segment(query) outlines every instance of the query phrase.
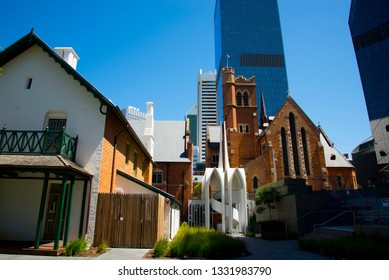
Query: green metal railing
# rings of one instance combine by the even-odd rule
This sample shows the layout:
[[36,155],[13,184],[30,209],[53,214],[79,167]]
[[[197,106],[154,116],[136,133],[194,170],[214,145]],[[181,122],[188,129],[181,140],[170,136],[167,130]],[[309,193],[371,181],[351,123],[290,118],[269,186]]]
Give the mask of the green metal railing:
[[78,137],[72,137],[63,130],[49,130],[47,129],[43,131],[26,131],[8,130],[4,127],[0,132],[0,154],[31,154],[54,155],[62,155],[74,161],[75,159],[76,150]]

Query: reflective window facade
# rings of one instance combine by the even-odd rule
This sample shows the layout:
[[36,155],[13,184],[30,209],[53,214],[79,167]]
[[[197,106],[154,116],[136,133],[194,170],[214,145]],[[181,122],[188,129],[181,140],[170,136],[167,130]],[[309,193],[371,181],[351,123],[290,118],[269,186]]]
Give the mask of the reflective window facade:
[[389,116],[389,0],[353,0],[351,4],[349,20],[349,25],[352,38],[364,93],[369,119],[370,121],[383,118]]
[[[228,66],[234,68],[236,77],[241,75],[247,78],[255,76],[257,85],[257,100],[260,100],[260,95],[263,91],[268,115],[274,115],[284,102],[287,96],[288,86],[280,21],[277,0],[216,0],[214,19],[215,37],[215,62],[218,75],[217,78],[218,83],[219,111],[221,117],[222,104],[221,81],[221,68]],[[227,54],[229,57],[227,62]]]

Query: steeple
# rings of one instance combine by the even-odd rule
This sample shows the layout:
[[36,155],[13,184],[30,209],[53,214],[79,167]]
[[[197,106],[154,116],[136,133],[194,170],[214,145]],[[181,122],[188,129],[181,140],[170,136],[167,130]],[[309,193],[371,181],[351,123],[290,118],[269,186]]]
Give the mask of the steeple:
[[264,127],[264,124],[269,122],[269,119],[267,115],[265,102],[264,97],[263,91],[261,94],[261,106],[260,104],[261,108],[260,121],[260,127]]

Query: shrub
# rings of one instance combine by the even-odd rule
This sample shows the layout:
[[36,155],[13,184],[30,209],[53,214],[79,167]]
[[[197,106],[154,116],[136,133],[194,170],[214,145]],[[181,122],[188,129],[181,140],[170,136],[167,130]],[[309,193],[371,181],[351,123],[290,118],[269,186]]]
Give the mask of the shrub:
[[265,221],[260,223],[262,238],[262,239],[271,240],[285,240],[286,238],[286,234],[285,223],[280,221],[268,220],[270,221]]
[[102,241],[99,245],[98,243],[97,250],[97,252],[100,253],[104,253],[108,251],[109,245],[106,241]]
[[247,248],[245,242],[239,239],[230,237],[223,233],[210,229],[189,227],[186,223],[183,223],[170,245],[170,253],[171,257],[186,258],[215,259],[222,259],[238,257],[247,252]]
[[360,235],[353,237],[348,237],[329,239],[299,239],[299,247],[304,250],[320,254],[337,259],[364,260],[362,259],[373,260],[380,260],[389,259],[389,239],[368,237]]
[[153,251],[154,257],[159,257],[164,255],[168,252],[169,246],[169,242],[167,238],[163,238],[159,240],[154,244]]
[[256,216],[254,213],[249,219],[248,230],[245,235],[248,237],[255,237],[256,227]]
[[79,255],[87,251],[88,245],[87,241],[82,237],[79,237],[73,241],[68,243],[65,248],[66,255],[71,256]]

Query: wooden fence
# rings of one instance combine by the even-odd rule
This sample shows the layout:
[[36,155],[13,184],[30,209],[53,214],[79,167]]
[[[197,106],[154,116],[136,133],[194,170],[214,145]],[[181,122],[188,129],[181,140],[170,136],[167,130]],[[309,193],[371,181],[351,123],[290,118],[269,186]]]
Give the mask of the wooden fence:
[[103,241],[108,242],[109,246],[115,248],[152,248],[156,241],[163,236],[165,199],[161,196],[156,194],[118,194],[100,193],[98,199],[95,229],[94,244],[98,244]]

